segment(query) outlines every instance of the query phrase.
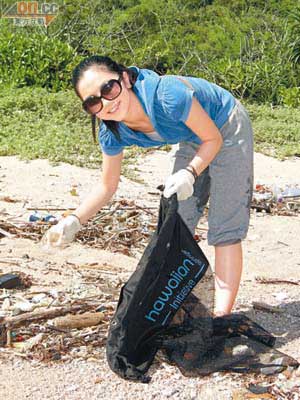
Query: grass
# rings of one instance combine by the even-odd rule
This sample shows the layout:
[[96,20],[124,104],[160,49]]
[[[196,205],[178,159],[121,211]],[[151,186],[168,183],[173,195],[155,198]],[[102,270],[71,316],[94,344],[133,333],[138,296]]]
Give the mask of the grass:
[[[72,91],[52,93],[42,88],[28,88],[16,89],[2,88],[0,102],[0,156],[17,155],[22,159],[29,159],[44,158],[53,163],[63,162],[93,168],[99,168],[102,161],[99,145],[93,142],[90,118],[82,111],[80,101]],[[134,169],[128,167],[138,155],[147,151],[139,148],[131,148],[126,151],[122,173],[136,179]]]
[[0,102],[0,118],[1,122],[0,141],[0,155],[18,155],[23,159],[46,158],[54,162],[62,161],[83,166],[96,166],[101,164],[101,154],[93,143],[88,120],[81,110],[79,102],[72,92],[48,93],[46,89],[38,88],[24,88],[2,91]]
[[286,107],[284,106],[271,107],[270,105],[264,105],[248,104],[246,106],[253,124],[254,131],[255,149],[258,152],[278,158],[283,159],[293,156],[300,156],[300,109]]
[[[72,91],[68,91],[56,93],[50,93],[44,88],[27,88],[17,89],[1,88],[0,109],[0,155],[18,155],[23,159],[45,158],[55,163],[64,162],[97,169],[101,164],[101,152],[98,145],[93,144],[91,126],[89,119],[81,109],[80,102]],[[283,107],[272,108],[267,105],[260,105],[248,104],[247,108],[249,112],[254,126],[256,151],[281,158],[300,154],[300,110]],[[128,165],[133,164],[136,157],[148,151],[137,147],[126,149],[123,173],[128,176]],[[130,177],[134,173],[134,169],[130,168]]]

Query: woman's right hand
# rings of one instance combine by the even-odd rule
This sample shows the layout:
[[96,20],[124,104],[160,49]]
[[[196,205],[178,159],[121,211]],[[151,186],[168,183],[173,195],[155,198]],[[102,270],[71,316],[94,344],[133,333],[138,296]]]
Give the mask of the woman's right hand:
[[53,226],[47,231],[42,240],[46,245],[56,247],[62,247],[70,243],[74,240],[75,236],[82,226],[78,217],[74,215],[70,215],[60,220],[57,224]]

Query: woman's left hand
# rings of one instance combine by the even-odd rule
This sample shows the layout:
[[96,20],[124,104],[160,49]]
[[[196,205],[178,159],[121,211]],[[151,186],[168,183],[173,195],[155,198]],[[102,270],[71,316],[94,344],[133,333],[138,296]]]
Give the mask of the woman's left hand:
[[177,197],[179,201],[185,200],[192,196],[194,189],[195,178],[191,172],[185,169],[182,169],[168,177],[165,183],[165,188],[163,193],[164,197],[169,198],[175,193],[177,193]]

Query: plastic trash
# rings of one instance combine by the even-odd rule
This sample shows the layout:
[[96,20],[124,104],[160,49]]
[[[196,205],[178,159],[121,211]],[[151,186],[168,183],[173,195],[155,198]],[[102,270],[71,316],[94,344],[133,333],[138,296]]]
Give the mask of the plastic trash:
[[280,188],[275,184],[274,186],[273,184],[272,191],[272,196],[273,200],[275,200],[277,202],[282,202],[282,192]]
[[34,213],[29,216],[29,221],[32,222],[39,222],[37,221],[46,222],[53,222],[57,221],[57,218],[54,216],[50,214],[43,215],[35,211]]
[[280,202],[284,201],[283,200],[283,199],[294,198],[300,197],[300,189],[297,185],[293,186],[286,186],[284,190],[281,189],[275,184],[272,189],[273,196],[272,197],[275,201]]
[[272,198],[273,197],[272,193],[269,192],[261,193],[254,192],[253,195],[253,199],[258,200],[256,201],[268,200]]
[[12,289],[23,286],[22,285],[22,282],[19,276],[15,274],[11,274],[10,273],[6,274],[0,275],[0,289]]
[[300,197],[300,188],[296,186],[287,186],[283,192],[281,194],[283,198],[289,198]]

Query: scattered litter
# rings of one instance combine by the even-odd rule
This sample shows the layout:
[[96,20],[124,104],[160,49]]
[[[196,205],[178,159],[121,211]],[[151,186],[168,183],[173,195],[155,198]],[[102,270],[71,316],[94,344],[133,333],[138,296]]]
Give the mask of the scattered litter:
[[22,286],[22,282],[19,276],[15,274],[11,274],[10,273],[6,274],[0,275],[0,289],[11,289]]
[[300,211],[300,187],[297,185],[292,186],[288,185],[283,189],[278,187],[277,185],[269,186],[262,184],[257,184],[254,191],[253,196],[253,200],[250,207],[258,212],[263,212],[274,215],[278,215],[291,216],[298,215]]
[[0,275],[0,289],[8,289],[23,288],[30,287],[31,285],[31,277],[26,275],[25,274],[20,272],[21,273],[9,273]]
[[[86,224],[82,228],[76,237],[77,241],[85,245],[108,250],[112,252],[117,252],[131,256],[135,256],[141,253],[146,246],[149,239],[156,227],[156,213],[150,210],[158,207],[145,207],[135,204],[135,201],[122,200],[111,202],[109,206],[104,208],[92,219]],[[31,240],[40,241],[44,234],[55,221],[50,222],[52,215],[47,222],[43,217],[43,215],[38,213],[37,210],[42,210],[37,207],[36,212],[32,215],[42,219],[34,222],[12,221],[0,219],[0,229],[4,229],[6,233]],[[70,211],[64,209],[65,213]]]
[[35,336],[25,341],[15,342],[14,341],[13,347],[24,353],[28,352],[29,351],[35,346],[41,342],[42,342],[45,336],[45,334],[44,333],[40,333]]
[[39,222],[37,221],[44,222],[48,222],[53,223],[58,221],[57,218],[53,215],[49,214],[43,215],[35,211],[34,213],[29,216],[29,222]]
[[[27,359],[46,362],[51,361],[70,360],[75,358],[97,361],[102,355],[101,351],[106,343],[108,324],[115,308],[121,282],[112,278],[119,276],[121,269],[112,269],[110,265],[94,263],[79,265],[71,265],[67,262],[63,266],[84,278],[87,285],[82,284],[72,290],[48,289],[40,293],[24,290],[24,310],[17,309],[18,302],[22,304],[22,300],[15,295],[21,290],[0,290],[0,346],[7,346],[0,351],[8,351]],[[132,201],[123,200],[113,202],[102,210],[77,236],[77,240],[85,245],[135,256],[143,251],[156,226],[156,207],[140,207]],[[41,218],[29,223],[18,220],[3,211],[0,220],[0,237],[22,237],[38,241],[51,225],[50,220],[46,221],[45,216],[56,217],[46,212],[62,212],[67,210],[57,207],[32,207],[32,214]],[[267,212],[271,215],[299,215],[300,201],[297,192],[283,190],[275,197],[271,187],[271,195],[254,197],[253,204],[257,212]],[[291,377],[283,378],[277,386],[268,375],[264,381],[253,381],[252,392],[248,386],[249,395],[259,394],[259,386],[265,391],[260,393],[270,397],[256,397],[256,398],[295,399],[299,390],[300,367]],[[87,314],[93,315],[96,319],[97,314],[101,314],[101,319],[98,324],[82,326],[69,325],[65,322],[82,318]],[[257,282],[261,284],[280,284],[299,285],[300,281],[258,277]],[[268,312],[283,313],[284,309],[260,303],[258,306],[253,304],[253,308]],[[233,348],[233,354],[242,356],[250,350],[245,346],[241,345]],[[5,264],[19,265],[6,257],[1,262]],[[103,289],[106,281],[110,282],[111,291]],[[1,197],[2,201],[15,202],[20,201]],[[194,239],[203,240],[202,231]],[[242,399],[255,398],[244,395]],[[266,186],[262,186],[259,190],[267,190]],[[288,244],[277,241],[281,245],[289,246]],[[91,285],[95,285],[95,289],[91,290]],[[252,240],[258,239],[254,235]],[[63,321],[64,325],[58,322]]]
[[70,191],[70,194],[73,196],[78,196],[77,190],[76,187],[72,187]]

